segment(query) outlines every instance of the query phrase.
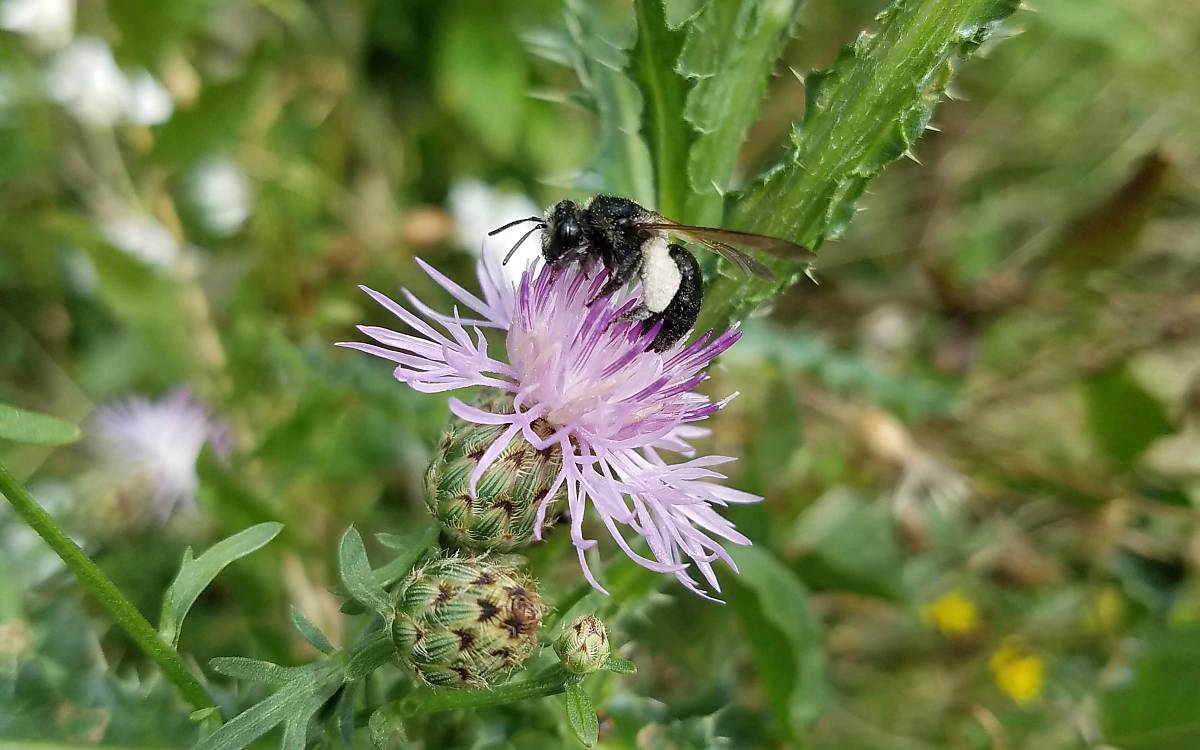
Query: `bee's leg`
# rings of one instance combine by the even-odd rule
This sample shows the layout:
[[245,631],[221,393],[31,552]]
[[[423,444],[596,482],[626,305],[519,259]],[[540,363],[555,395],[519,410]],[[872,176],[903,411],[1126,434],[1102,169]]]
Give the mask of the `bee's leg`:
[[698,263],[689,251],[678,245],[671,245],[669,251],[670,256],[679,270],[681,277],[679,287],[667,307],[660,312],[649,315],[643,322],[643,331],[649,331],[660,319],[664,324],[646,350],[660,352],[667,350],[689,332],[697,320],[703,302],[703,278]]
[[615,292],[626,285],[638,272],[642,261],[642,256],[640,250],[613,253],[610,262],[606,262],[606,268],[610,277],[593,298],[586,303],[589,307],[597,301]]

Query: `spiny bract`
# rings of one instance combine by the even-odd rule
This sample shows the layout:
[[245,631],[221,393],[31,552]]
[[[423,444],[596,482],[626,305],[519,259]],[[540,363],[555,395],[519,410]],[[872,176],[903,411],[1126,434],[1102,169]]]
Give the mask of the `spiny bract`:
[[[518,435],[480,475],[474,498],[470,491],[470,478],[483,456],[506,428],[502,425],[476,424],[457,417],[452,417],[425,475],[426,501],[431,512],[443,527],[449,540],[458,547],[506,552],[533,542],[537,507],[551,489],[562,466],[561,449],[557,444],[540,451]],[[474,405],[493,414],[513,414],[512,398],[498,394],[484,397]],[[532,428],[543,438],[551,435],[552,427],[544,420],[535,420]],[[560,489],[552,504],[565,497],[565,492]],[[547,519],[547,526],[559,514],[551,512]]]
[[538,644],[538,632],[544,613],[544,605],[530,582],[514,569],[483,557],[475,558],[444,557],[434,560],[417,569],[395,588],[396,615],[393,626],[393,640],[400,659],[412,668],[421,679],[434,686],[461,688],[482,688],[501,681],[523,664]]

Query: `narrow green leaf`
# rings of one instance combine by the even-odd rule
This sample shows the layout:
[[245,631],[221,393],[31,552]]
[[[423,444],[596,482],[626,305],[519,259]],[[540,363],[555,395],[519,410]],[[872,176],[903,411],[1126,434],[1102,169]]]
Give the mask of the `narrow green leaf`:
[[[417,563],[436,546],[440,530],[439,525],[433,524],[412,533],[403,535],[381,533],[376,535],[377,541],[384,546],[402,553],[372,572],[372,576],[379,586],[386,589],[398,580],[408,574]],[[359,602],[348,598],[341,606],[340,611],[346,614],[360,614],[366,610]],[[334,588],[339,595],[348,596],[348,591],[340,584]]]
[[370,634],[356,647],[345,667],[345,677],[347,681],[362,679],[393,658],[396,653],[389,627]]
[[1156,439],[1173,431],[1173,427],[1164,407],[1134,379],[1126,367],[1096,374],[1083,383],[1087,420],[1092,438],[1109,460],[1123,467],[1131,467],[1138,456]]
[[630,660],[614,656],[609,656],[601,667],[611,672],[621,674],[632,674],[637,672],[635,664]]
[[320,652],[330,654],[336,650],[319,628],[307,618],[302,611],[294,606],[290,606],[290,615],[293,625],[304,640]]
[[243,657],[215,657],[209,661],[209,666],[215,671],[227,677],[238,680],[262,683],[275,686],[282,686],[293,680],[304,668],[289,668],[265,661]]
[[827,699],[822,632],[820,624],[811,608],[808,591],[794,574],[768,552],[759,547],[742,547],[732,551],[739,573],[728,588],[727,596],[746,629],[746,640],[772,709],[787,735],[794,737],[819,714]]
[[736,159],[748,129],[754,122],[765,94],[772,69],[796,26],[801,8],[801,0],[711,0],[690,26],[680,62],[681,71],[696,82],[687,97],[685,114],[688,121],[699,134],[690,152],[687,172],[692,193],[685,216],[687,221],[702,224],[718,224],[722,221],[723,195],[734,187]]
[[626,54],[615,29],[605,22],[597,5],[580,0],[567,0],[564,15],[566,25],[572,44],[568,51],[572,64],[592,106],[596,111],[600,128],[597,153],[590,167],[581,178],[579,187],[591,192],[606,191],[625,196],[645,205],[654,205],[654,183],[649,150],[640,135],[642,104],[637,87],[623,72],[626,67]]
[[307,729],[312,717],[312,712],[306,713],[301,712],[288,719],[284,724],[284,729],[280,745],[280,750],[302,750],[306,747]]
[[190,549],[186,551],[180,570],[164,598],[162,613],[160,618],[159,633],[162,639],[173,646],[177,646],[182,624],[190,609],[200,595],[226,566],[266,545],[281,531],[282,523],[267,522],[246,529],[215,544],[199,557],[192,560]]
[[76,425],[53,417],[17,408],[0,402],[0,439],[21,443],[52,446],[70,443],[80,438],[80,430]]
[[393,608],[385,590],[374,578],[360,534],[352,525],[345,533],[340,542],[338,551],[341,579],[351,597],[390,621]]
[[629,75],[641,91],[643,105],[642,134],[652,156],[657,200],[655,207],[666,216],[682,220],[685,202],[690,191],[687,182],[688,152],[695,133],[683,117],[688,81],[676,71],[686,36],[682,29],[671,29],[666,19],[663,0],[635,0],[634,9],[637,20],[637,40],[629,55]]
[[565,687],[564,697],[568,722],[577,739],[587,747],[593,747],[598,740],[599,725],[595,710],[588,695],[579,684],[569,683]]
[[[1016,10],[1019,0],[895,0],[878,18],[878,30],[863,34],[842,50],[832,67],[806,78],[808,104],[803,123],[794,130],[792,154],[740,198],[728,225],[737,228],[790,239],[814,247],[843,231],[868,183],[889,163],[910,150],[923,131],[953,72],[953,63],[974,51],[1004,18]],[[772,263],[779,279],[772,282],[742,277],[717,279],[706,295],[708,304],[696,328],[724,328],[803,277],[801,264],[781,259]]]
[[[297,669],[301,674],[267,698],[238,715],[198,742],[193,750],[240,750],[282,723],[303,721],[305,728],[310,717],[341,685],[340,675],[327,664]],[[295,741],[294,733],[298,730],[293,727],[291,741]]]

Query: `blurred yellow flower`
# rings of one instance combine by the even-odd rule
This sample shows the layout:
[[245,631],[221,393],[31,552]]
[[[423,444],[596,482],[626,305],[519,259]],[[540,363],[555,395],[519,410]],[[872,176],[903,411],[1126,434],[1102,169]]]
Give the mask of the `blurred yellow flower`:
[[1035,654],[1022,641],[1009,639],[994,651],[989,660],[989,665],[997,686],[1015,702],[1021,705],[1029,704],[1041,696],[1045,680],[1045,666],[1043,660]]
[[934,627],[947,637],[958,637],[965,636],[975,631],[979,623],[979,610],[972,601],[959,591],[951,591],[924,606],[921,611],[921,617],[924,622]]

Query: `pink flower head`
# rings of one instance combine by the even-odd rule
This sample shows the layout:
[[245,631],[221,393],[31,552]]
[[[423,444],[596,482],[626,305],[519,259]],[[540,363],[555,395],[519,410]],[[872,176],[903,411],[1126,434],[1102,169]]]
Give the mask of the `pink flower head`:
[[177,511],[194,509],[198,483],[196,464],[204,445],[209,443],[220,458],[228,457],[230,444],[227,428],[186,388],[178,388],[158,399],[141,396],[129,396],[102,406],[97,410],[89,439],[96,456],[114,471],[129,470],[146,472],[155,521],[163,524]]
[[[472,422],[507,426],[478,462],[470,486],[518,435],[540,450],[558,444],[563,456],[563,468],[537,510],[535,534],[540,540],[548,503],[565,484],[573,542],[586,578],[601,592],[584,555],[597,541],[584,537],[583,520],[589,504],[621,549],[636,562],[655,571],[672,573],[688,588],[704,596],[701,585],[688,574],[694,564],[714,591],[721,590],[711,564],[719,558],[737,570],[720,540],[746,545],[751,542],[713,507],[762,499],[709,481],[726,479],[712,467],[734,460],[724,456],[696,456],[690,441],[710,432],[696,424],[723,406],[728,399],[715,402],[692,389],[707,378],[705,367],[741,337],[736,328],[715,336],[710,331],[689,345],[678,343],[663,353],[647,351],[661,324],[643,331],[643,324],[621,318],[638,303],[635,297],[618,293],[588,305],[605,281],[603,272],[592,279],[578,263],[558,270],[536,262],[514,284],[507,280],[495,258],[485,255],[477,267],[483,297],[476,296],[419,259],[423,270],[468,310],[473,317],[438,313],[405,289],[408,308],[365,286],[363,290],[407,325],[413,333],[360,325],[360,330],[379,344],[339,343],[395,363],[394,377],[420,392],[440,392],[475,386],[494,388],[513,395],[514,414],[487,413],[452,397],[450,407],[455,415]],[[505,331],[505,356],[492,356],[482,329]],[[624,528],[644,538],[654,559],[636,553],[625,537]],[[556,430],[543,440],[531,425],[545,418]],[[680,454],[685,460],[668,464],[662,453]]]

